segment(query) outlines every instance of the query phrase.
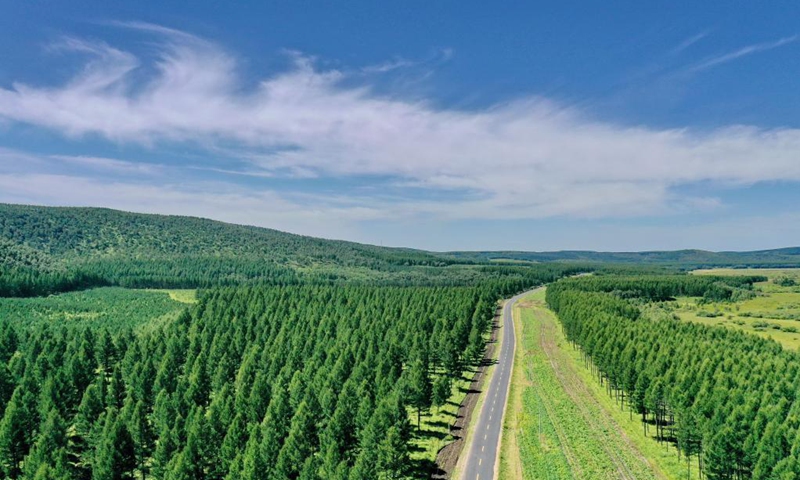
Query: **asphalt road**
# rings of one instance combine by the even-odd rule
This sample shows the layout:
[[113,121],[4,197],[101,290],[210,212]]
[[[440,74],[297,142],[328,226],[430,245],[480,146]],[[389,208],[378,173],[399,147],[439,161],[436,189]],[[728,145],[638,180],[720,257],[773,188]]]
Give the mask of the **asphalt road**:
[[512,297],[505,305],[503,312],[503,328],[505,329],[498,357],[498,362],[495,366],[474,432],[471,446],[461,480],[491,480],[495,478],[495,466],[498,459],[500,437],[502,432],[503,415],[506,407],[516,340],[512,312],[513,304],[528,292]]

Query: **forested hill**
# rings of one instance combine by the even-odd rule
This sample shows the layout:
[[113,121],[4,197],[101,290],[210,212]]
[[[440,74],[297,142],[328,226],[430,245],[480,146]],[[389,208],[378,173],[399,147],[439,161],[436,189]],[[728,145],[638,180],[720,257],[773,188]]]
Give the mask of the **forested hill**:
[[551,262],[560,261],[614,263],[641,264],[679,267],[685,269],[712,267],[800,267],[800,247],[741,252],[716,252],[701,250],[692,250],[629,252],[565,251],[545,252],[503,251],[459,252],[448,252],[447,255],[457,259],[477,261],[492,261],[503,260],[537,262]]
[[343,266],[360,266],[375,268],[387,265],[446,265],[457,261],[417,250],[383,247],[297,235],[264,228],[231,224],[193,217],[140,214],[101,208],[50,207],[0,204],[0,237],[26,249],[34,249],[36,255],[47,255],[61,259],[121,256],[136,258],[189,255],[216,256],[254,256],[282,264],[305,266],[327,263]]
[[118,285],[127,287],[188,288],[239,284],[253,281],[277,284],[289,284],[314,279],[319,281],[358,280],[414,283],[450,265],[471,262],[411,249],[389,248],[296,235],[263,228],[230,224],[201,218],[140,214],[97,208],[46,207],[0,204],[0,296],[29,296],[103,285]]

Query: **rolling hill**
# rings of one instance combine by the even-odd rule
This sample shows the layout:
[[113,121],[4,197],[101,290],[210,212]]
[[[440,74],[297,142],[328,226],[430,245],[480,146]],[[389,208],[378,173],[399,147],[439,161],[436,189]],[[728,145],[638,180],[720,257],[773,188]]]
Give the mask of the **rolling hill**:
[[470,261],[409,249],[379,247],[343,241],[329,240],[291,234],[264,228],[236,225],[201,218],[130,213],[100,208],[48,207],[0,204],[0,292],[11,296],[42,294],[100,285],[171,288],[237,284],[252,281],[287,284],[311,278],[327,281],[362,279],[379,280],[387,276],[414,276],[419,269],[433,269]]
[[684,269],[720,266],[800,266],[800,248],[744,252],[710,252],[698,250],[618,253],[583,251],[538,252],[489,251],[481,252],[433,252],[404,248],[391,248],[291,234],[271,229],[231,224],[202,218],[132,213],[101,208],[53,207],[0,204],[0,296],[30,296],[107,285],[140,288],[192,288],[258,282],[285,284],[308,282],[367,282],[464,284],[489,277],[508,275],[510,271],[498,268],[498,261],[515,263],[626,264]]

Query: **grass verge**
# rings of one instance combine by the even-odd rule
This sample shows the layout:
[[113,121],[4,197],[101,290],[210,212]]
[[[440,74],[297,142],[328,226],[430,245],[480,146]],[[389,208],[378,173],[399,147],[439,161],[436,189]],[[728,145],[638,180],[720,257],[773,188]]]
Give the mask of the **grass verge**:
[[544,289],[524,298],[519,304],[519,311],[516,317],[517,347],[510,399],[511,404],[504,427],[499,479],[604,479],[608,478],[639,479],[687,478],[685,466],[679,462],[675,451],[644,436],[637,418],[630,419],[628,412],[622,412],[583,365],[578,352],[566,342],[555,315],[544,306]]

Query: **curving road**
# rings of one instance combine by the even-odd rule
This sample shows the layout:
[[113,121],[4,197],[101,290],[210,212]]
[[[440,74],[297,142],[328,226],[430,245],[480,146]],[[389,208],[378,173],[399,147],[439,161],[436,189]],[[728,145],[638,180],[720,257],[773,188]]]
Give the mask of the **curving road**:
[[512,298],[506,302],[503,312],[503,325],[505,329],[502,342],[498,356],[498,362],[490,380],[485,399],[474,430],[470,449],[462,476],[462,480],[491,480],[495,478],[495,467],[499,451],[499,446],[508,394],[516,340],[512,313],[512,309],[517,300],[530,292],[526,292]]

